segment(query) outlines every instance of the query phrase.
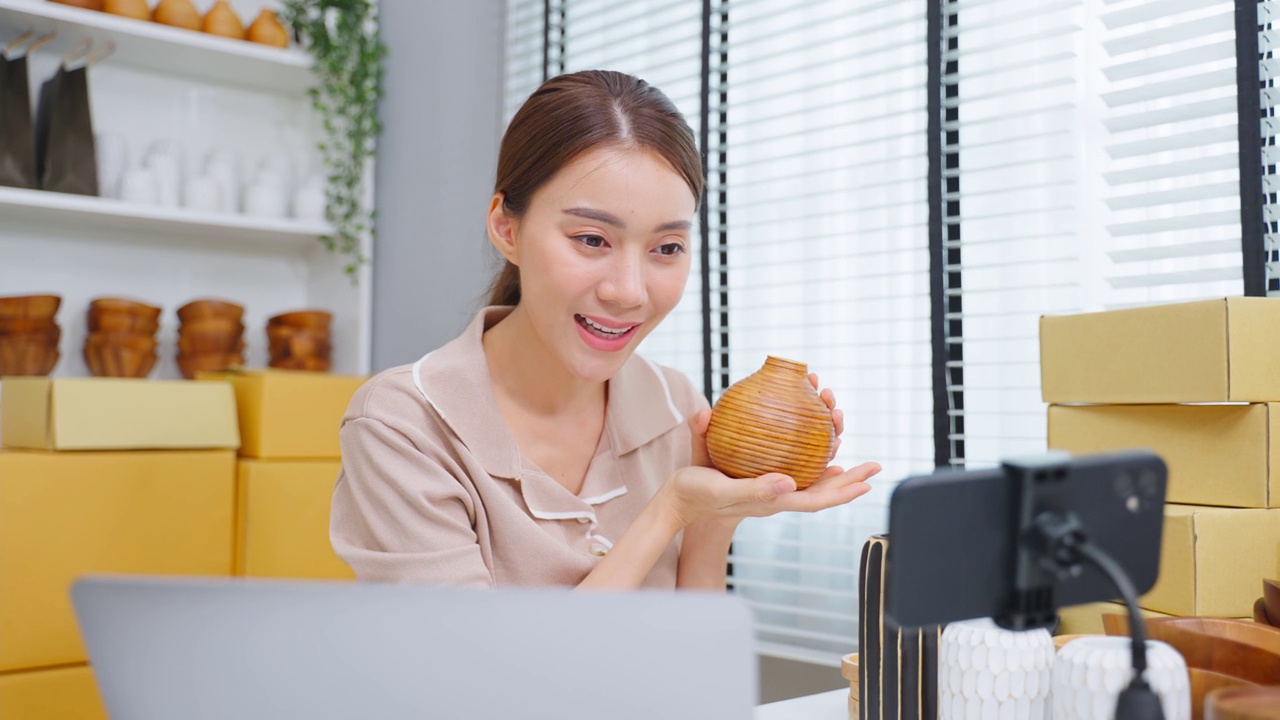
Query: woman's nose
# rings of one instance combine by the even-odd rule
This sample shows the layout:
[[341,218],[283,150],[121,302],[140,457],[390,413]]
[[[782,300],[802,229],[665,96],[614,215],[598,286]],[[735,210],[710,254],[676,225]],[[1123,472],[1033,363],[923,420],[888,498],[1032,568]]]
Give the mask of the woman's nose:
[[611,265],[606,277],[598,286],[597,294],[602,301],[609,302],[625,308],[637,307],[643,304],[646,298],[646,292],[643,265],[642,261],[619,256]]

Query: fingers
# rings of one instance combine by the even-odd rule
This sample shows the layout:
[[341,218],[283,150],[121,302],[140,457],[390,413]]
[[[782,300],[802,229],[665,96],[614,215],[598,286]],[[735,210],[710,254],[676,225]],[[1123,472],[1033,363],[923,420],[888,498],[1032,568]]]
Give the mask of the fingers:
[[690,417],[688,422],[691,432],[691,464],[700,467],[712,467],[706,443],[706,436],[711,416],[711,410],[703,409]]
[[843,434],[844,426],[844,414],[842,410],[833,408],[832,411],[832,418],[835,429],[835,433],[837,437]]

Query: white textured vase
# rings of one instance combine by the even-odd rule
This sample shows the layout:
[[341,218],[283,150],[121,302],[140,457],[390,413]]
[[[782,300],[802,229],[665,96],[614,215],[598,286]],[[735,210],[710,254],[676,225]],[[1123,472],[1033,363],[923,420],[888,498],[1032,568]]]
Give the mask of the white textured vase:
[[939,645],[938,688],[938,720],[1048,720],[1050,684],[1055,649],[1048,630],[1012,631],[1004,630],[988,619],[951,623],[945,627]]
[[[1114,715],[1117,697],[1122,689],[1128,685],[1132,676],[1131,657],[1131,640],[1126,636],[1081,637],[1069,643],[1057,654],[1052,673],[1052,703],[1054,720],[1111,720]],[[1184,659],[1174,648],[1164,642],[1148,640],[1146,680],[1160,698],[1165,720],[1187,720],[1191,717],[1189,677]]]

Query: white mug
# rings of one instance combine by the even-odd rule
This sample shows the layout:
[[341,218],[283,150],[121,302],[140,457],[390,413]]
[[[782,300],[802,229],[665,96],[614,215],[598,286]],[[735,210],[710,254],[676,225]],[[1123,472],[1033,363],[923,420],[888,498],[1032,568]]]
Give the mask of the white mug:
[[158,198],[157,203],[163,206],[175,207],[180,204],[182,173],[180,156],[175,153],[165,152],[151,152],[144,161],[144,167],[150,170],[154,173],[157,186]]
[[101,133],[96,136],[95,145],[100,197],[119,199],[121,191],[121,180],[128,162],[128,149],[126,140],[122,135],[111,133]]
[[294,217],[301,220],[316,221],[321,221],[325,220],[327,205],[326,189],[323,182],[313,179],[299,187],[293,196],[293,213]]
[[287,215],[287,209],[288,199],[284,185],[270,179],[265,180],[261,178],[246,189],[244,204],[245,214],[260,217],[283,217]]
[[147,205],[154,205],[158,203],[159,196],[157,180],[153,172],[145,168],[130,168],[123,173],[120,184],[120,195],[122,200],[128,202]]
[[200,175],[189,178],[186,184],[184,195],[184,206],[194,210],[209,212],[218,212],[221,208],[221,186],[218,180],[208,175]]

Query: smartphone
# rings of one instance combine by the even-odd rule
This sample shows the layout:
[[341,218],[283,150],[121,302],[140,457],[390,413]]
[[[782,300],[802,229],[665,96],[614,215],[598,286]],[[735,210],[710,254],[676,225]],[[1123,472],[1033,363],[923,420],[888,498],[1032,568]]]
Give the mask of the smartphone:
[[1034,571],[1031,575],[1041,587],[1028,587],[1028,561],[1035,561],[1028,534],[1028,521],[1045,513],[1071,517],[1083,534],[1119,564],[1140,595],[1150,589],[1158,576],[1167,470],[1163,460],[1149,451],[1137,450],[1086,456],[1049,455],[1027,461],[1013,461],[993,469],[945,472],[908,478],[898,485],[890,500],[885,613],[907,628],[985,617],[1000,619],[1026,617],[1028,592],[1051,611],[1061,607],[1119,598],[1122,594],[1107,575],[1087,562],[1077,567],[1077,573],[1063,577]]

